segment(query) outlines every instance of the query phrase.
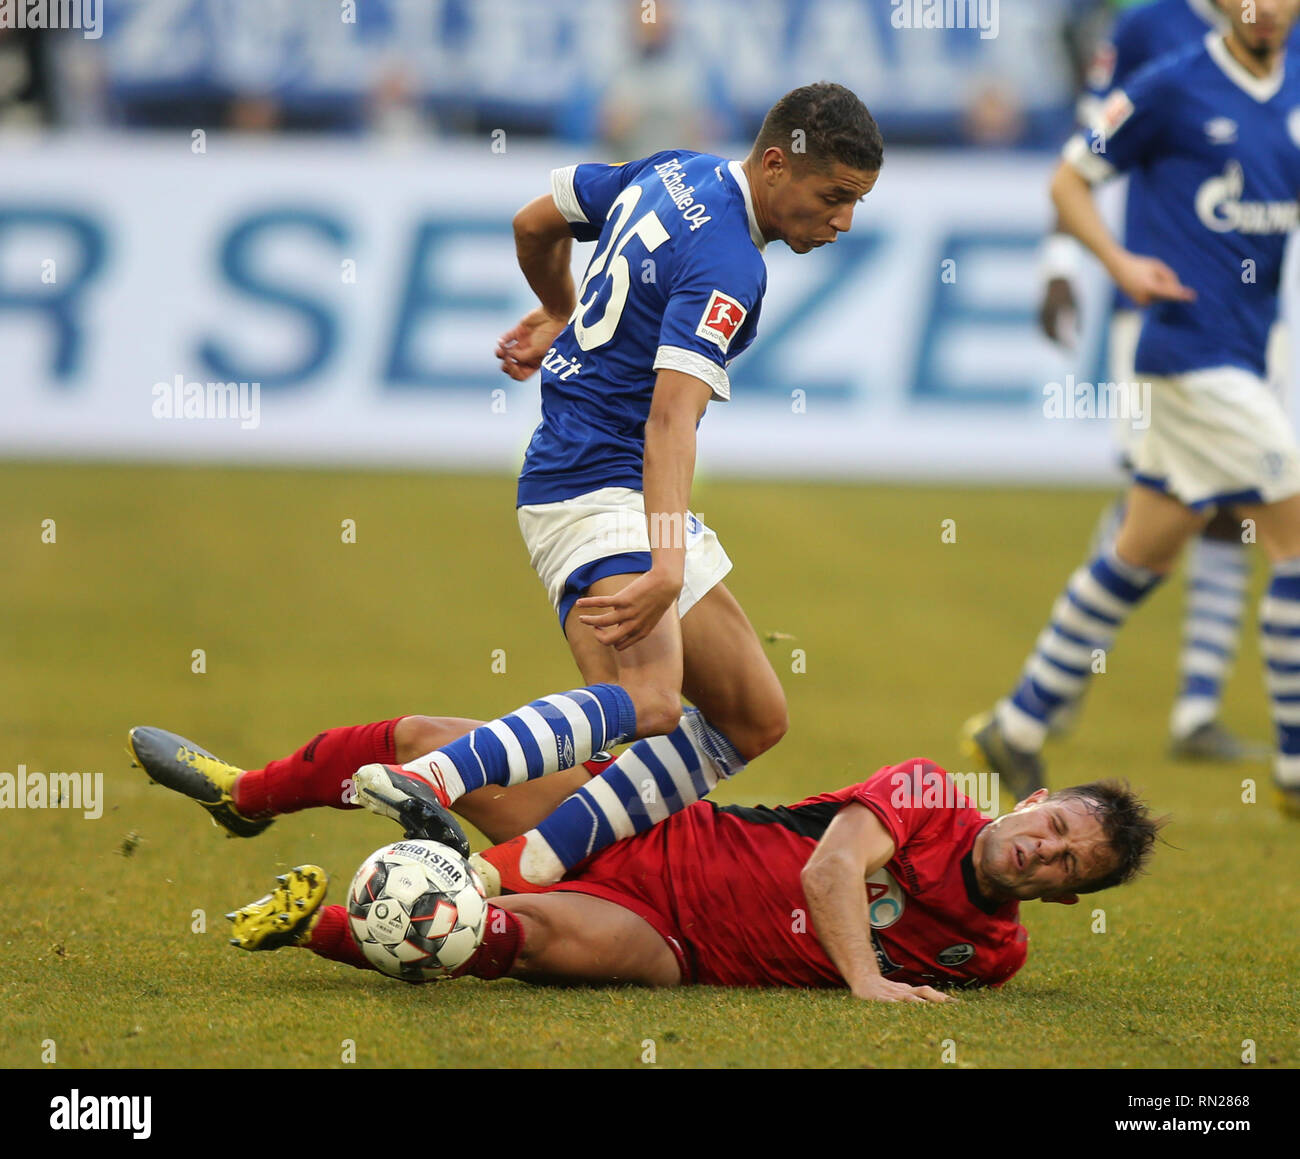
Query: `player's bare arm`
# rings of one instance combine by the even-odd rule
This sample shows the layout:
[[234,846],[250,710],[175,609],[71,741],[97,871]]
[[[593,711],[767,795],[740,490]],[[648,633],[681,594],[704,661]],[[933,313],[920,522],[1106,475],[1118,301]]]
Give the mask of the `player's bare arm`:
[[540,304],[500,339],[495,354],[502,364],[501,370],[514,379],[521,381],[534,374],[554,340],[567,323],[575,304],[575,291],[571,270],[572,236],[567,222],[556,207],[552,196],[548,194],[535,199],[517,213],[513,221],[518,263]]
[[1140,306],[1145,306],[1156,300],[1195,301],[1195,291],[1181,283],[1176,273],[1161,260],[1131,253],[1115,240],[1098,211],[1090,184],[1067,159],[1058,166],[1051,185],[1051,195],[1063,229],[1077,238],[1094,253],[1118,285]]
[[851,803],[844,806],[831,823],[801,872],[801,883],[818,940],[840,972],[854,997],[878,1001],[937,1002],[954,1000],[941,992],[926,986],[916,987],[886,980],[881,976],[871,940],[866,877],[886,865],[895,852],[894,842],[875,814],[863,804]]
[[646,637],[681,593],[685,561],[685,525],[696,455],[696,428],[712,395],[709,386],[695,376],[664,368],[658,373],[649,416],[646,423],[643,484],[652,560],[651,569],[615,593],[585,597],[576,602],[578,608],[591,610],[579,616],[581,622],[595,628],[598,640],[621,651]]

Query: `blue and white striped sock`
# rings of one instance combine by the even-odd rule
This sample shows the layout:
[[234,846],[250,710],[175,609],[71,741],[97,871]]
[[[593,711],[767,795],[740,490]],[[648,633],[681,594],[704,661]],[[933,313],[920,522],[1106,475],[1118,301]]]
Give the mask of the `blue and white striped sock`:
[[686,708],[678,728],[668,735],[644,739],[631,746],[609,767],[564,801],[540,825],[526,834],[518,866],[525,879],[538,885],[554,884],[576,865],[610,843],[640,833],[706,796],[720,780],[741,771],[746,765],[727,738],[709,724],[696,708]]
[[1144,568],[1125,563],[1109,548],[1072,574],[1066,588],[1053,607],[1050,623],[1041,633],[1011,696],[998,704],[994,714],[1009,744],[1024,751],[1037,752],[1043,745],[1051,715],[1079,698],[1092,671],[1095,651],[1107,652],[1120,628],[1139,603],[1157,586],[1162,577]]
[[482,725],[447,745],[402,766],[444,789],[449,801],[489,784],[508,787],[581,764],[596,752],[616,744],[635,734],[635,709],[629,694],[617,684],[600,684],[539,699],[502,718]]
[[1122,495],[1103,509],[1098,518],[1089,548],[1089,560],[1112,548],[1122,525],[1126,511],[1126,498]]
[[1191,548],[1188,564],[1188,589],[1180,666],[1180,689],[1171,714],[1170,729],[1175,738],[1186,737],[1198,727],[1218,718],[1223,686],[1237,652],[1250,573],[1245,543],[1198,538]]
[[1277,739],[1275,774],[1280,784],[1300,787],[1300,559],[1291,559],[1275,564],[1269,587],[1261,603],[1260,614],[1263,652],[1266,665],[1266,682]]

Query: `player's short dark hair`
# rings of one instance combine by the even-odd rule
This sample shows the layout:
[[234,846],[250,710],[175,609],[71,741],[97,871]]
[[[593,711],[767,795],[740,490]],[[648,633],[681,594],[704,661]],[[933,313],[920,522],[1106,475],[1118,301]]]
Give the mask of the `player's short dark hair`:
[[1063,789],[1050,794],[1048,800],[1080,800],[1098,821],[1115,859],[1115,865],[1106,873],[1071,891],[1077,894],[1095,893],[1128,882],[1143,872],[1153,850],[1156,837],[1168,818],[1152,816],[1147,806],[1125,781],[1109,779]]
[[869,172],[879,171],[883,160],[883,138],[871,114],[855,94],[844,86],[826,81],[798,88],[786,94],[767,113],[754,143],[752,155],[757,157],[770,147],[781,148],[797,164],[800,160],[818,169],[828,168],[837,162],[854,169]]

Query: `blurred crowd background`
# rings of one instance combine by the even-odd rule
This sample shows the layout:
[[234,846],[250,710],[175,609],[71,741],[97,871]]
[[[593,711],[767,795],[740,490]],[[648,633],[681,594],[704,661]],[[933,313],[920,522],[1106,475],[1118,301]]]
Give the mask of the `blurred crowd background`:
[[[1121,6],[1095,0],[92,0],[93,31],[0,29],[0,343],[7,369],[0,455],[329,462],[513,471],[537,415],[535,382],[503,389],[494,343],[533,302],[516,264],[510,218],[546,187],[551,168],[690,146],[741,157],[768,107],[787,90],[824,78],[850,86],[876,115],[886,142],[886,169],[848,234],[814,261],[768,246],[769,285],[758,340],[736,367],[726,422],[708,423],[700,446],[711,471],[900,479],[1110,480],[1115,465],[1104,423],[1052,421],[1043,397],[1073,374],[1088,390],[1105,375],[1106,284],[1098,264],[1080,264],[1077,342],[1063,350],[1039,333],[1040,247],[1052,219],[1047,187],[1086,77]],[[257,420],[167,421],[159,386],[237,382],[262,390]],[[931,27],[926,12],[947,16],[950,27]]]
[[895,35],[896,6],[888,0],[597,0],[359,0],[344,19],[337,0],[107,0],[101,38],[87,41],[79,33],[0,29],[0,127],[110,125],[143,130],[201,125],[258,133],[374,134],[394,139],[470,135],[497,130],[587,144],[602,143],[619,156],[641,156],[667,140],[700,146],[747,139],[776,95],[811,78],[832,77],[854,88],[880,120],[890,144],[958,144],[1032,148],[1056,145],[1069,129],[1074,101],[1094,46],[1123,0],[990,0],[969,7],[996,15],[996,31],[957,27],[919,36]]

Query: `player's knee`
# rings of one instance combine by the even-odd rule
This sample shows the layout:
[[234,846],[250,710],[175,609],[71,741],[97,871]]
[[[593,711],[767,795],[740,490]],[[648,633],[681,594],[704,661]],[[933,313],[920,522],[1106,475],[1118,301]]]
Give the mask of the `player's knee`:
[[414,760],[443,746],[457,735],[442,718],[414,715],[402,718],[394,728],[393,739],[396,762],[403,763]]
[[520,923],[521,943],[510,973],[514,975],[524,975],[542,970],[547,964],[549,953],[554,949],[558,932],[546,905],[535,904],[537,899],[527,895],[516,895],[495,903],[502,908],[507,908]]
[[782,695],[763,705],[746,724],[736,730],[736,735],[728,737],[747,762],[755,759],[775,746],[785,736],[789,726],[788,713],[784,696]]

